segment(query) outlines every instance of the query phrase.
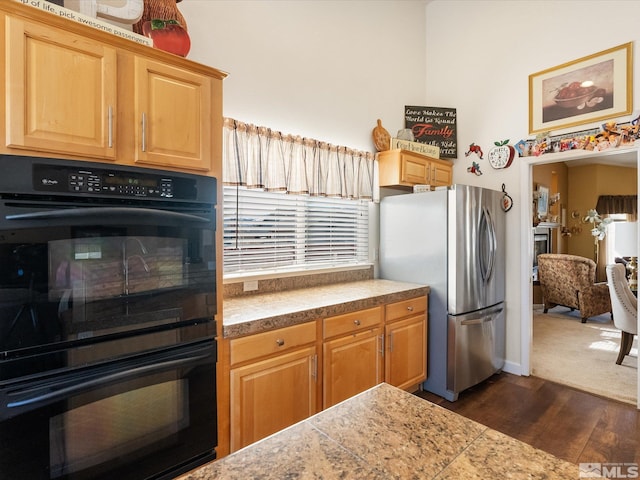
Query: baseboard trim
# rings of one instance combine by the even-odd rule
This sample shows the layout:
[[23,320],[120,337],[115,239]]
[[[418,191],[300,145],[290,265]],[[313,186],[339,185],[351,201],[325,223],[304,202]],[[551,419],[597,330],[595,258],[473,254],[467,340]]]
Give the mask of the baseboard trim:
[[522,370],[522,366],[521,364],[508,361],[505,361],[505,365],[504,365],[502,370],[507,373],[508,373],[521,376],[529,376],[529,372],[523,373]]

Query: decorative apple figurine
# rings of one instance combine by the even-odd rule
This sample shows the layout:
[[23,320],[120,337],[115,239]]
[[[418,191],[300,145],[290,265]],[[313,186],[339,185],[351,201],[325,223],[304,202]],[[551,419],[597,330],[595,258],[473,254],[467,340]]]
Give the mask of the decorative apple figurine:
[[506,168],[510,166],[515,155],[516,150],[512,145],[508,145],[509,140],[508,139],[501,142],[494,142],[495,147],[490,150],[488,154],[488,159],[492,167],[496,169]]
[[191,46],[190,38],[186,30],[180,24],[177,20],[173,19],[166,20],[158,19],[154,19],[144,22],[142,29],[144,35],[152,39],[154,47],[186,58]]

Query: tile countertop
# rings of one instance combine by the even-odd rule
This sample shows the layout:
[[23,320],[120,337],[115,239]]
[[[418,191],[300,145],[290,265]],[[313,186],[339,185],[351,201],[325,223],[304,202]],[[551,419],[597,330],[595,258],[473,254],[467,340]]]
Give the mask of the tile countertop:
[[543,479],[547,480],[566,479],[574,480],[579,477],[579,467],[399,389],[383,383],[217,461],[212,462],[182,476],[179,480],[244,479],[259,478],[264,480],[289,478],[304,479],[432,479],[445,480],[507,478],[518,480]]
[[379,279],[373,279],[298,289],[279,292],[239,296],[225,299],[223,303],[223,334],[225,338],[232,338],[288,326],[385,304],[404,300],[429,293],[429,286]]

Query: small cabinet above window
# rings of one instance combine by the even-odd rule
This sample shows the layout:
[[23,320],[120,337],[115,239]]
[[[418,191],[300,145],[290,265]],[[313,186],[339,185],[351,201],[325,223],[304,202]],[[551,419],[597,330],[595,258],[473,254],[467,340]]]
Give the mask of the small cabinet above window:
[[381,187],[403,187],[410,188],[418,184],[427,184],[433,186],[447,186],[452,184],[452,162],[434,158],[406,150],[395,149],[381,152],[378,155]]

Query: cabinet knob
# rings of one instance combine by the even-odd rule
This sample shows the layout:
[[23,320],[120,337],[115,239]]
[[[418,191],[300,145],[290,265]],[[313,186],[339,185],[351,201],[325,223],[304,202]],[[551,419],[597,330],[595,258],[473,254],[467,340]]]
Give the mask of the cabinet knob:
[[285,343],[284,339],[276,339],[276,345],[280,347],[284,345]]
[[356,320],[358,319],[354,320],[354,324],[357,326],[360,326],[361,324],[360,320]]
[[408,306],[407,309],[409,311],[413,311],[414,309],[414,307],[412,306]]

